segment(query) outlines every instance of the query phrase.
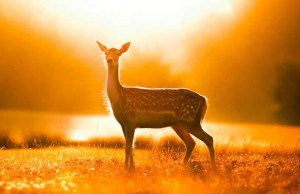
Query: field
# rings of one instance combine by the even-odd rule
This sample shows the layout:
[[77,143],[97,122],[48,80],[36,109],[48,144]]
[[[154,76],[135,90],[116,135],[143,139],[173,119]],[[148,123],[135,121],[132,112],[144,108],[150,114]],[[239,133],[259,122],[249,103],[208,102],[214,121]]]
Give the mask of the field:
[[[205,122],[204,126],[215,139],[216,158],[217,166],[215,171],[211,169],[208,151],[202,142],[198,141],[189,164],[185,166],[181,163],[185,153],[185,147],[170,129],[157,130],[143,129],[137,129],[134,153],[136,167],[134,171],[127,171],[124,167],[124,141],[120,127],[112,117],[75,117],[28,112],[0,111],[0,126],[1,138],[0,161],[0,193],[70,193],[174,193],[300,193],[300,153],[299,146],[300,128],[287,126],[237,123],[213,123]],[[58,136],[62,139],[54,139]]]
[[178,148],[163,148],[147,150],[135,149],[134,154],[136,166],[135,171],[127,171],[124,167],[124,149],[101,148],[97,147],[68,147],[33,149],[0,150],[0,193],[11,193],[20,192],[25,193],[38,192],[49,193],[56,192],[116,193],[268,193],[300,193],[300,152],[296,150],[280,148],[254,149],[250,147],[238,148],[216,147],[217,170],[213,171],[210,167],[207,149],[199,145],[194,151],[190,163],[184,167],[181,162],[185,150]]

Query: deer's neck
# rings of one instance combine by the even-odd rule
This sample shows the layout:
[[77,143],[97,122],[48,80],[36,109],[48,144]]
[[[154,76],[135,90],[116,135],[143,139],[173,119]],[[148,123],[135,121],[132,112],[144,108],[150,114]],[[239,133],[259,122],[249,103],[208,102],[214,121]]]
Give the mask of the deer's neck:
[[112,66],[108,65],[108,69],[107,86],[107,93],[110,101],[112,105],[112,106],[117,105],[120,101],[120,94],[123,87],[122,86],[120,83],[119,78],[119,65],[115,66]]

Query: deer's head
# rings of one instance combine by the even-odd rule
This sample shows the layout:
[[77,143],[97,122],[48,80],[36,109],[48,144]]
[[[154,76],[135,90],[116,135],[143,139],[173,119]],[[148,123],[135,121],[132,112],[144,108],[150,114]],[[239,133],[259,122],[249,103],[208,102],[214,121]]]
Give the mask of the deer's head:
[[112,48],[108,49],[108,47],[101,43],[97,41],[96,41],[101,51],[105,53],[105,57],[107,65],[110,66],[118,66],[119,64],[119,57],[129,49],[130,43],[130,42],[125,43],[120,49]]

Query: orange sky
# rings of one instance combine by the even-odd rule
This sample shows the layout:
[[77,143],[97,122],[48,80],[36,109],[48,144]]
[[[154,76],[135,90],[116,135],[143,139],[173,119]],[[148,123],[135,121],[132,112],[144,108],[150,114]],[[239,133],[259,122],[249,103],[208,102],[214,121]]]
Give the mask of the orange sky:
[[212,21],[211,16],[221,17],[225,20],[232,20],[240,15],[241,9],[246,9],[247,1],[239,4],[231,0],[213,0],[207,1],[203,0],[183,1],[162,1],[156,0],[149,2],[135,0],[125,1],[98,1],[94,0],[78,1],[69,0],[61,1],[57,0],[47,1],[34,1],[30,0],[25,2],[16,0],[2,1],[2,17],[7,20],[33,32],[36,34],[50,39],[59,45],[73,48],[73,51],[85,58],[95,58],[96,54],[94,47],[91,43],[96,39],[113,46],[117,47],[121,46],[124,42],[131,41],[133,48],[145,52],[163,52],[164,59],[171,62],[177,66],[183,66],[185,48],[184,43],[190,32],[200,28],[206,33],[214,34],[213,26],[207,23]]
[[208,119],[217,120],[267,122],[276,122],[276,115],[282,105],[276,100],[275,93],[277,87],[277,65],[288,61],[299,65],[300,57],[299,51],[300,29],[299,1],[292,0],[283,2],[279,0],[255,1],[214,0],[208,1],[151,1],[145,5],[139,1],[131,0],[124,4],[119,1],[60,1],[27,1],[0,1],[0,89],[1,93],[0,102],[0,109],[18,109],[52,111],[75,113],[93,114],[105,113],[103,92],[106,76],[106,69],[94,40],[118,47],[130,40],[132,45],[128,53],[122,57],[121,80],[123,84],[151,87],[188,87],[208,97],[210,104]]

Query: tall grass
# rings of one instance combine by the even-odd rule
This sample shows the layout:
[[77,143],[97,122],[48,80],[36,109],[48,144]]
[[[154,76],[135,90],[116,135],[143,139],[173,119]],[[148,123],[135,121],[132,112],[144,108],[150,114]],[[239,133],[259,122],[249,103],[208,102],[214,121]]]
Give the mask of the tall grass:
[[180,147],[156,147],[146,150],[138,149],[134,150],[135,164],[135,171],[127,171],[124,167],[124,150],[98,147],[80,147],[74,147],[34,149],[13,149],[0,151],[0,191],[5,193],[18,192],[26,193],[37,192],[43,192],[47,193],[58,192],[118,193],[264,193],[268,192],[279,193],[285,192],[295,193],[300,192],[300,154],[299,150],[291,150],[266,148],[257,150],[253,147],[238,148],[216,147],[216,156],[217,168],[214,172],[210,167],[208,152],[204,146],[197,146],[188,165],[184,166],[182,162],[185,150]]

